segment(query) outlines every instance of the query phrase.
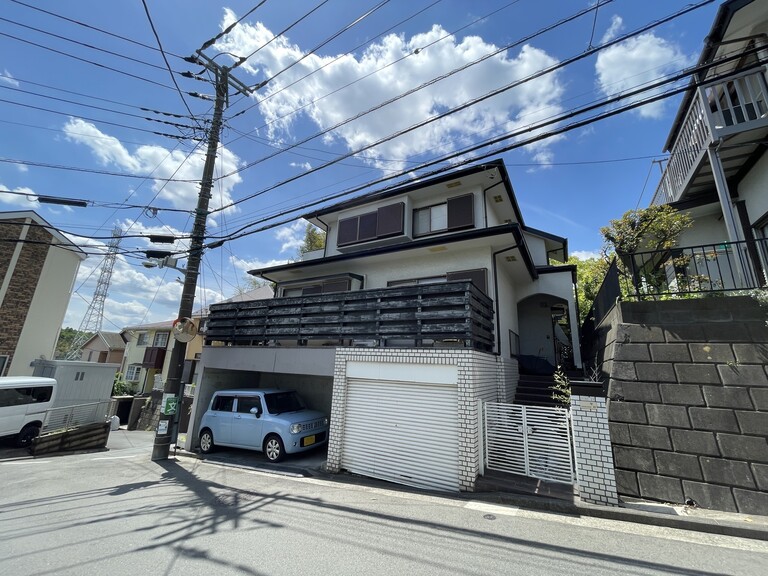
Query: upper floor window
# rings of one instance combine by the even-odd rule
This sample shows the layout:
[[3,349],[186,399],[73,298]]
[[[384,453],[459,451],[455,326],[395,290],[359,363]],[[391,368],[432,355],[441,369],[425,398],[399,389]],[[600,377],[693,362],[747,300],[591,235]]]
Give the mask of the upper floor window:
[[487,295],[487,271],[484,267],[479,269],[448,272],[443,275],[391,281],[387,281],[387,287],[410,286],[428,284],[434,284],[446,282],[467,280],[473,282],[475,286]]
[[472,193],[460,196],[449,198],[446,202],[414,210],[413,219],[413,236],[420,236],[474,227],[474,197]]
[[381,207],[374,211],[348,218],[340,219],[337,237],[337,246],[350,245],[377,239],[400,235],[404,234],[404,202]]
[[295,297],[337,292],[344,292],[350,290],[350,278],[331,278],[333,279],[320,280],[304,284],[281,286],[282,297]]
[[139,332],[137,338],[137,346],[146,346],[148,343],[148,336],[147,332]]
[[169,337],[169,332],[157,332],[154,337],[153,347],[161,347],[163,348],[167,346]]

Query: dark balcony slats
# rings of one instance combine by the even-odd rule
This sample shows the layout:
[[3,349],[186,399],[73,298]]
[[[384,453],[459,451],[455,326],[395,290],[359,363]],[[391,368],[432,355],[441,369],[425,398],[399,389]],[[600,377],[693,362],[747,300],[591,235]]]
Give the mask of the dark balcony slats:
[[141,364],[143,368],[162,370],[166,353],[166,348],[162,347],[149,347],[145,349],[143,360]]
[[205,340],[236,344],[271,345],[278,343],[283,345],[314,340],[335,341],[340,345],[355,345],[356,341],[374,341],[383,346],[405,345],[404,340],[415,346],[433,345],[442,340],[460,343],[464,346],[486,351],[493,350],[493,308],[491,300],[468,280],[438,284],[390,288],[212,305]]

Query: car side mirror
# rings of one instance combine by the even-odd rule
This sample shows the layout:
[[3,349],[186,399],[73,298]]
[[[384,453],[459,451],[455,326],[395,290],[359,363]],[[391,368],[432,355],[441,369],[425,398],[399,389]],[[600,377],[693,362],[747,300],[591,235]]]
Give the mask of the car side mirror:
[[258,407],[254,407],[250,409],[250,413],[254,414],[257,418],[259,418],[261,414],[262,410]]

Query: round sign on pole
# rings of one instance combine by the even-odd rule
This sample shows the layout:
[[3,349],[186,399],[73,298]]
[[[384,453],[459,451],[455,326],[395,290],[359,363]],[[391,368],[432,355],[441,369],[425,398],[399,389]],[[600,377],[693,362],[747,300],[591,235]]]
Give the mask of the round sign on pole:
[[197,327],[193,320],[189,318],[181,318],[174,321],[172,332],[175,339],[181,342],[191,342],[197,334]]

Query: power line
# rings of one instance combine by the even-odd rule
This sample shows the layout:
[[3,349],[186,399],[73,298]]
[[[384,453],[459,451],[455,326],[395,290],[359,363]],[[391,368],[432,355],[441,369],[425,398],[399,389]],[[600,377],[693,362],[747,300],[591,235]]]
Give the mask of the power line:
[[[264,98],[238,113],[232,118],[245,113],[283,91],[291,87],[337,61],[345,56],[350,54],[390,31],[394,28],[434,6],[438,2],[433,2],[429,6],[378,35],[372,39],[361,44],[341,56],[337,57],[295,81],[268,94]],[[384,70],[414,55],[414,51],[384,65],[369,73],[364,75],[349,83],[291,111],[253,130],[257,131],[289,116],[313,104]],[[521,0],[513,0],[505,5],[453,31],[448,33],[424,46],[421,50],[428,48],[489,17],[519,2]],[[602,0],[607,3],[614,0]]]
[[[245,170],[276,156],[285,151],[306,143],[318,137],[329,133],[345,125],[441,81],[468,68],[484,61],[501,52],[529,41],[533,38],[572,21],[590,12],[591,8],[583,9],[572,15],[523,38],[452,70],[384,101],[370,108],[300,140],[294,143],[282,151],[278,151],[254,161],[247,163],[236,170],[224,175],[226,177]],[[506,91],[558,69],[590,54],[585,53],[577,57],[549,67],[538,73],[534,73],[483,96],[469,101],[440,114],[431,117],[424,121],[404,130],[397,131],[391,135],[344,155],[341,159],[349,157],[379,145],[435,121],[465,109],[475,104]],[[244,200],[258,196],[258,194],[246,196]],[[330,164],[326,164],[321,167],[313,169],[310,173],[320,169]],[[346,86],[334,91],[324,97],[344,89]],[[706,0],[710,2],[715,0]]]
[[[705,0],[695,5],[691,5],[671,15],[646,25],[631,33],[618,37],[590,50],[552,65],[492,91],[482,96],[469,100],[442,113],[434,115],[407,128],[395,132],[376,141],[340,155],[335,159],[313,168],[303,173],[283,180],[273,185],[246,196],[228,206],[217,209],[222,210],[259,196],[269,191],[299,179],[323,169],[340,161],[370,149],[446,117],[466,109],[490,98],[562,68],[604,49],[633,37],[700,7],[713,2],[715,0]],[[263,161],[263,159],[248,163],[223,176],[231,176]],[[370,112],[370,110],[336,125],[346,123]],[[317,136],[317,134],[296,143],[301,144]],[[387,100],[383,105],[401,97]],[[266,157],[270,158],[280,153],[280,151]],[[328,131],[323,131],[318,134],[323,134]],[[412,93],[415,89],[405,93]]]
[[[174,139],[182,139],[197,140],[193,137],[183,136],[159,132],[99,119],[92,118],[87,116],[78,115],[74,115],[70,113],[57,111],[51,109],[13,101],[0,98],[0,102],[17,106],[45,112],[53,114],[71,117],[75,116],[81,119],[128,129],[152,134]],[[178,127],[184,126],[164,121],[156,120],[154,121]]]
[[248,55],[248,56],[239,58],[235,64],[230,68],[234,69],[244,63],[249,59],[276,39],[284,34],[316,11],[330,0],[323,0],[321,3],[295,21],[278,33],[274,35],[271,39]]
[[153,68],[164,70],[164,68],[155,64],[116,52],[102,48],[76,40],[38,28],[25,24],[2,17],[0,17],[0,21],[4,21],[17,26],[30,30],[71,43],[97,51],[101,52]]
[[79,172],[136,179],[186,183],[199,183],[199,180],[189,179],[166,178],[148,175],[141,175],[88,168],[62,165],[26,160],[0,157],[0,163],[7,163],[19,165],[39,167],[51,169]]
[[[193,130],[197,127],[149,117],[99,106],[91,104],[87,104],[71,100],[43,94],[10,86],[0,84],[1,89],[9,90],[60,102],[86,107],[116,114],[164,124],[180,128]],[[16,104],[26,106],[26,104],[20,103]],[[70,116],[72,114],[65,114]]]
[[[406,170],[365,184],[295,208],[287,210],[242,227],[233,233],[227,238],[223,236],[209,236],[220,239],[217,245],[222,241],[230,241],[291,222],[294,218],[279,221],[249,232],[243,232],[251,226],[292,213],[302,208],[306,209],[368,188],[372,185],[385,182],[451,159],[456,161],[449,167],[440,168],[421,174],[410,182],[438,175],[464,165],[474,163],[487,158],[580,128],[604,119],[678,94],[689,90],[691,86],[680,87],[624,105],[550,131],[537,134],[526,139],[469,157],[469,153],[519,136],[527,132],[535,132],[548,125],[559,123],[563,120],[577,116],[589,111],[627,99],[657,88],[661,85],[676,82],[683,77],[690,76],[699,71],[711,68],[724,62],[720,61],[691,68],[682,73],[661,81],[590,105],[535,125],[512,132],[498,138],[470,146],[425,163],[419,167]],[[407,184],[410,181],[400,181],[367,193],[367,198]],[[707,83],[726,78],[729,74],[725,74],[720,78],[708,78]],[[704,83],[696,82],[696,86]]]
[[[150,50],[159,51],[158,48],[135,40],[85,23],[78,20],[67,17],[18,0],[9,0],[12,2],[43,13],[48,15],[103,34],[137,45]],[[179,59],[183,59],[183,57],[173,53],[169,52],[167,53]]]
[[33,81],[21,77],[0,73],[0,77],[18,81],[22,83],[49,89],[74,95],[127,107],[137,109],[146,112],[182,119],[187,119],[192,117],[185,115],[178,114],[165,111],[161,111],[141,106],[83,93]]
[[263,0],[256,5],[256,6],[252,8],[244,15],[215,36],[203,43],[198,51],[204,51],[209,47],[214,44],[221,38],[227,34],[239,24],[243,20],[250,15],[257,9],[267,2],[267,0]]
[[120,74],[174,91],[174,87],[137,75],[90,60],[37,43],[2,32],[0,32],[0,36],[4,36],[18,41],[27,44],[61,55]]
[[[175,78],[175,74],[168,61],[159,36],[157,32],[145,0],[141,0],[152,31],[155,37],[161,54],[172,81],[182,101],[190,116],[194,118],[194,116]],[[198,128],[200,125],[198,121]]]

